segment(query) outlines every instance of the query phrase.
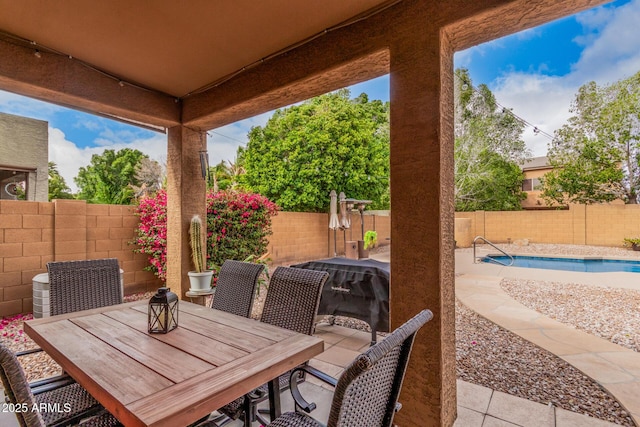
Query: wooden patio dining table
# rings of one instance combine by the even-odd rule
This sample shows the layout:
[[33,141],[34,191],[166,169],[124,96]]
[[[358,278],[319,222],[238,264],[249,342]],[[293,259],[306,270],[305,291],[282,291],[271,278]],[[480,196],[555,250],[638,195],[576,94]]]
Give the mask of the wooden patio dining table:
[[[321,339],[242,317],[183,301],[179,302],[178,328],[166,334],[148,334],[147,329],[147,301],[129,303],[24,322],[25,332],[51,356],[56,362],[126,426],[186,426],[265,383],[276,384],[278,376],[322,352],[324,345]],[[279,395],[276,392],[271,407],[272,417],[279,414]]]

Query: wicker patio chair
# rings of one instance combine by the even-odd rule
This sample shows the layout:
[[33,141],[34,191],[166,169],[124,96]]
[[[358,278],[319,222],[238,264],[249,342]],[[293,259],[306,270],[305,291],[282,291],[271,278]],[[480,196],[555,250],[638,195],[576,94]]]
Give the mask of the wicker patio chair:
[[[122,287],[120,281],[120,270],[117,258],[110,258],[106,259],[51,262],[47,263],[50,293],[50,315],[56,315],[123,303]],[[43,380],[45,382],[51,382],[55,384],[69,377],[64,374]],[[18,357],[33,353],[43,351],[38,348],[15,353]]]
[[[50,382],[44,383],[28,383],[24,371],[15,354],[0,342],[0,378],[3,385],[6,403],[12,405],[13,411],[21,427],[63,426],[80,424],[89,427],[106,427],[119,425],[118,421],[105,411],[103,407],[83,388],[78,384],[72,381],[68,382],[61,381],[56,384]],[[79,421],[92,416],[96,416],[85,424]]]
[[47,263],[49,275],[50,299],[50,315],[55,315],[118,304],[123,303],[123,298],[118,260],[113,258],[105,259],[51,262]]
[[306,402],[298,390],[296,376],[302,372],[306,372],[334,386],[335,391],[330,410],[327,427],[391,427],[396,412],[400,409],[401,405],[397,402],[416,332],[433,317],[431,311],[424,310],[398,328],[383,340],[379,342],[357,357],[345,370],[337,381],[332,378],[309,366],[297,368],[291,374],[291,391],[296,404],[296,412],[287,412],[268,425],[272,427],[324,427],[321,423],[306,414],[316,408],[315,404]]
[[[314,330],[314,321],[320,299],[322,288],[328,277],[327,272],[284,267],[277,267],[271,278],[260,321],[302,333],[312,335]],[[250,427],[253,420],[258,419],[266,426],[266,420],[262,419],[257,410],[257,404],[268,398],[267,385],[263,385],[259,389],[224,406],[218,411],[234,420],[243,414],[244,425]],[[279,377],[281,390],[288,388],[290,372]]]
[[216,288],[211,308],[220,310],[245,317],[250,317],[255,295],[259,275],[264,271],[265,265],[232,260],[226,260],[223,264],[219,273],[216,284]]

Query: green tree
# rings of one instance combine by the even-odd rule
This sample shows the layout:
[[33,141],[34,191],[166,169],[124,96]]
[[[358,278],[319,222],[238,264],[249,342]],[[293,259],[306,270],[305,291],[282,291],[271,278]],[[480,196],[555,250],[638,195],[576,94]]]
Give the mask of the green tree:
[[223,160],[214,166],[209,166],[209,175],[208,188],[212,188],[213,192],[217,192],[221,190],[225,190],[229,187],[230,183],[230,173],[229,169],[225,160]]
[[621,199],[630,204],[637,204],[640,187],[640,71],[635,75],[612,84],[599,87],[594,81],[581,86],[571,107],[573,115],[561,129],[557,130],[548,154],[550,165],[555,168],[543,177],[541,186],[542,196],[549,205],[572,203],[591,204]]
[[73,199],[74,197],[71,193],[71,189],[67,185],[64,179],[60,174],[57,168],[56,163],[52,162],[48,162],[48,193],[49,191],[48,200],[50,201],[56,199]]
[[[210,177],[209,187],[215,192],[231,189],[235,190],[239,188],[239,184],[240,178],[245,172],[244,166],[240,162],[240,157],[237,155],[233,162],[225,159],[216,165],[209,168]],[[241,150],[242,146],[238,149]]]
[[520,166],[529,155],[521,136],[525,125],[512,114],[510,110],[499,107],[492,92],[484,84],[474,88],[467,69],[457,69],[455,73],[456,79],[454,88],[455,106],[455,144],[454,149],[455,171],[455,206],[457,211],[492,210],[521,210],[521,201],[527,197],[522,190],[523,173]]
[[241,150],[233,161],[227,161],[228,165],[227,169],[229,177],[230,183],[229,188],[234,190],[240,187],[241,176],[245,174],[246,170],[244,166],[242,155],[242,151]]
[[370,102],[365,94],[351,100],[348,89],[344,89],[311,99],[299,105],[276,111],[265,126],[252,128],[246,149],[238,155],[238,159],[247,172],[240,176],[240,183],[250,190],[260,193],[276,203],[284,211],[304,211],[313,212],[326,211],[329,206],[329,194],[332,189],[344,192],[349,198],[373,200],[372,208],[388,208],[388,193],[389,179],[389,133],[388,104],[377,100]]
[[89,166],[80,168],[78,175],[74,180],[79,188],[78,198],[92,203],[113,204],[131,204],[134,198],[134,192],[132,185],[137,187],[141,184],[135,176],[136,168],[142,159],[149,157],[136,149],[125,148],[116,152],[110,149],[105,150],[102,155],[93,155]]

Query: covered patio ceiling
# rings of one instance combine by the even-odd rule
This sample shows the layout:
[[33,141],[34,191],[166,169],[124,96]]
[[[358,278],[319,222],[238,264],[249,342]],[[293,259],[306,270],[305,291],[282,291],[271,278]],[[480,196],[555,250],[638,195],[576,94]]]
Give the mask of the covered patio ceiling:
[[299,1],[281,0],[258,1],[248,0],[215,0],[133,2],[128,0],[96,1],[70,0],[61,1],[33,0],[18,1],[4,0],[0,2],[0,29],[32,44],[34,51],[55,52],[70,56],[127,83],[134,84],[177,98],[182,98],[198,92],[247,67],[336,26],[375,12],[377,8],[386,5],[389,0],[348,0]]

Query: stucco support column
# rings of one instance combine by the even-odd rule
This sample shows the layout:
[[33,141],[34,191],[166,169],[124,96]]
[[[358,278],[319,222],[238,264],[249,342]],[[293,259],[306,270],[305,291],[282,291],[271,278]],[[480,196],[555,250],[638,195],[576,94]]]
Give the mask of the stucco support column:
[[167,284],[181,299],[185,297],[185,293],[190,287],[187,272],[193,269],[191,261],[188,230],[191,217],[196,214],[206,219],[206,182],[202,177],[199,153],[206,149],[206,132],[193,130],[183,126],[169,128],[168,135],[167,166]]
[[435,317],[418,333],[400,397],[403,407],[396,417],[398,425],[415,425],[418,418],[423,426],[451,426],[456,418],[454,267],[453,150],[452,53],[442,39],[438,28],[433,27],[433,11],[429,11],[426,2],[412,2],[411,17],[407,17],[408,26],[396,28],[398,32],[407,33],[390,46],[391,152],[391,261],[391,289],[390,304],[392,328],[396,327],[424,308],[430,309]]

